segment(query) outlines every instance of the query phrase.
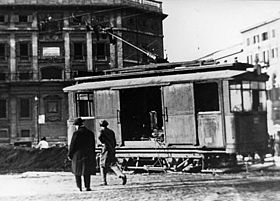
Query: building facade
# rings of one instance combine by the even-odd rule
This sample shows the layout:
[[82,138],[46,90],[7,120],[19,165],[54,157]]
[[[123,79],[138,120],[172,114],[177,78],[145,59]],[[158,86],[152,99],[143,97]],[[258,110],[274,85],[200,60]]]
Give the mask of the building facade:
[[[36,143],[44,135],[50,143],[67,142],[68,97],[61,89],[74,83],[74,78],[78,76],[101,75],[107,70],[148,63],[152,61],[146,51],[163,58],[163,35],[162,21],[166,16],[162,11],[162,3],[151,0],[45,0],[2,0],[0,4],[0,137],[0,144],[29,144]],[[142,52],[127,43],[112,36],[105,31],[109,30],[114,34],[143,50]],[[83,99],[88,97],[79,97]]]

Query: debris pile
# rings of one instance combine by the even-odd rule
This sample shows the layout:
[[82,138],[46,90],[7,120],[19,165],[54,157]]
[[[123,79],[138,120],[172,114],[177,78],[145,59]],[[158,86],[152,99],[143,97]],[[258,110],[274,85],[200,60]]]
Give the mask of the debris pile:
[[0,173],[16,173],[28,171],[69,171],[70,169],[69,165],[69,161],[67,161],[67,147],[52,147],[48,149],[44,149],[40,150],[31,148],[18,147],[10,146],[6,146],[4,147],[0,147]]

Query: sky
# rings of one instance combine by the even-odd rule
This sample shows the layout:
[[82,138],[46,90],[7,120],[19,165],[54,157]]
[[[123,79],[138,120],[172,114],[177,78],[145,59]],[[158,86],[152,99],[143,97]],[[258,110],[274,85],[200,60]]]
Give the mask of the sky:
[[169,62],[187,61],[199,58],[215,51],[230,47],[242,42],[242,37],[240,31],[244,29],[276,17],[280,17],[280,1],[258,0],[160,0],[163,4],[163,12],[169,16],[163,21],[164,47],[166,56],[167,54]]

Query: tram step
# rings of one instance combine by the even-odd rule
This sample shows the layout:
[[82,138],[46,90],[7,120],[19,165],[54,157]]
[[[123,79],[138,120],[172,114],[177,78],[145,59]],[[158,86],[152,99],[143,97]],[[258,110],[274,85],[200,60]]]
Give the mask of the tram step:
[[165,167],[160,167],[150,166],[144,165],[146,166],[137,166],[139,167],[133,166],[128,166],[127,169],[130,170],[138,170],[153,171],[165,171],[168,169]]

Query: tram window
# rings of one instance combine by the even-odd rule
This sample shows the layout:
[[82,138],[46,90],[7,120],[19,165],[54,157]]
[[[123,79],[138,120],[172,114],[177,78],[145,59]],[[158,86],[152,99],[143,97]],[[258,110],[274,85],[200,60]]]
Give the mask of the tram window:
[[85,117],[86,116],[93,116],[93,94],[89,93],[80,93],[76,94],[77,116]]
[[195,107],[197,112],[217,111],[219,111],[219,103],[218,88],[218,84],[216,83],[196,83],[194,89]]
[[266,109],[266,102],[267,98],[266,95],[266,91],[264,90],[260,91],[259,92],[259,102],[260,100],[259,105],[259,110],[266,111],[267,107]]
[[250,90],[243,90],[243,103],[244,111],[251,111],[252,109],[252,102],[253,104],[252,97],[252,91]]
[[230,107],[232,112],[239,112],[260,111],[266,111],[266,99],[265,82],[245,81],[241,81],[243,82],[230,82],[230,99],[231,103]]
[[241,84],[231,84],[230,87],[230,93],[231,107],[231,111],[242,111],[242,101],[241,88]]

